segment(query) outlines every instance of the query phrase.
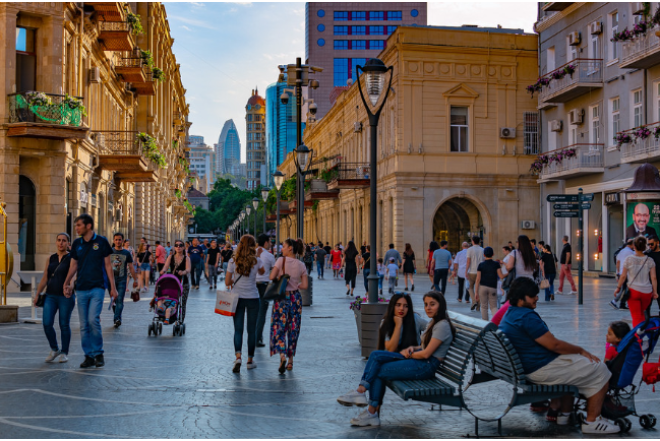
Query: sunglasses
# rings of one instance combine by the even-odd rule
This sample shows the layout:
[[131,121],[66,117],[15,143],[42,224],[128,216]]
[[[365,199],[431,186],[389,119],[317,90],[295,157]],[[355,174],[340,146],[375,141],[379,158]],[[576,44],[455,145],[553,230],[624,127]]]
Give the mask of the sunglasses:
[[185,246],[182,244],[175,244],[175,246],[174,244],[175,248],[181,248]]

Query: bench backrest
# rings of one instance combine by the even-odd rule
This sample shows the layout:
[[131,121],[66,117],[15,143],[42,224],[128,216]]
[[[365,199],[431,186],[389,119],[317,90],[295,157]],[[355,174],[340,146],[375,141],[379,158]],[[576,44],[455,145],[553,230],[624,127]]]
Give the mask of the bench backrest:
[[526,382],[523,366],[515,349],[504,333],[498,329],[491,329],[484,333],[480,338],[474,352],[474,356],[475,362],[480,371],[484,372],[514,385],[523,384]]

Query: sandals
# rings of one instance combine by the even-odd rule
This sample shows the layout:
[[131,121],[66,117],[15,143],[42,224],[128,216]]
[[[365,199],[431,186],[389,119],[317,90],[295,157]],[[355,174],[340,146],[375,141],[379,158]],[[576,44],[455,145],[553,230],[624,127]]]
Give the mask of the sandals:
[[286,359],[282,359],[284,360],[281,360],[280,365],[278,370],[280,374],[284,374],[284,373],[286,369]]
[[293,363],[289,362],[286,367],[286,370],[291,371],[292,371],[293,367]]

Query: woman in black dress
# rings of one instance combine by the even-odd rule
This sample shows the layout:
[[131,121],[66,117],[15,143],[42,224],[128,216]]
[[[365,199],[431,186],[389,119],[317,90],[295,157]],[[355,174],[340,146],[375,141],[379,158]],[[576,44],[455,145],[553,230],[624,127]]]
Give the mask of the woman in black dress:
[[408,279],[410,279],[411,285],[411,291],[414,291],[414,278],[413,278],[415,271],[415,254],[411,247],[410,243],[405,243],[405,250],[403,254],[403,271],[405,283],[405,291],[408,291]]
[[353,241],[349,241],[348,246],[343,253],[342,264],[343,268],[345,264],[345,281],[347,289],[346,295],[352,295],[356,285],[357,269],[356,257],[360,254],[359,253]]
[[191,268],[190,258],[185,255],[184,241],[176,240],[174,246],[174,253],[169,256],[160,274],[167,272],[176,276],[182,284],[183,290],[181,302],[181,315],[180,320],[182,324],[185,318],[186,306],[188,296],[190,288],[188,274],[190,274]]

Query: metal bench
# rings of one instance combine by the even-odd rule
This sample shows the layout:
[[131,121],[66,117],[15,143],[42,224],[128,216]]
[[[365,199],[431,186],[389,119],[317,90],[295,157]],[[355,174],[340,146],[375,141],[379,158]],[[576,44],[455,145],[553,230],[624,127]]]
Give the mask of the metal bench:
[[[547,386],[535,384],[526,379],[519,357],[510,341],[493,323],[455,313],[448,312],[456,329],[456,335],[445,360],[440,365],[434,379],[419,381],[390,381],[386,385],[403,399],[447,405],[465,409],[475,418],[475,430],[477,437],[479,420],[486,421],[497,421],[499,434],[501,435],[501,420],[513,407],[568,395],[578,396],[577,387],[566,385]],[[495,416],[487,417],[478,414],[466,400],[465,394],[470,386],[500,380],[510,385],[511,397],[502,411]]]

